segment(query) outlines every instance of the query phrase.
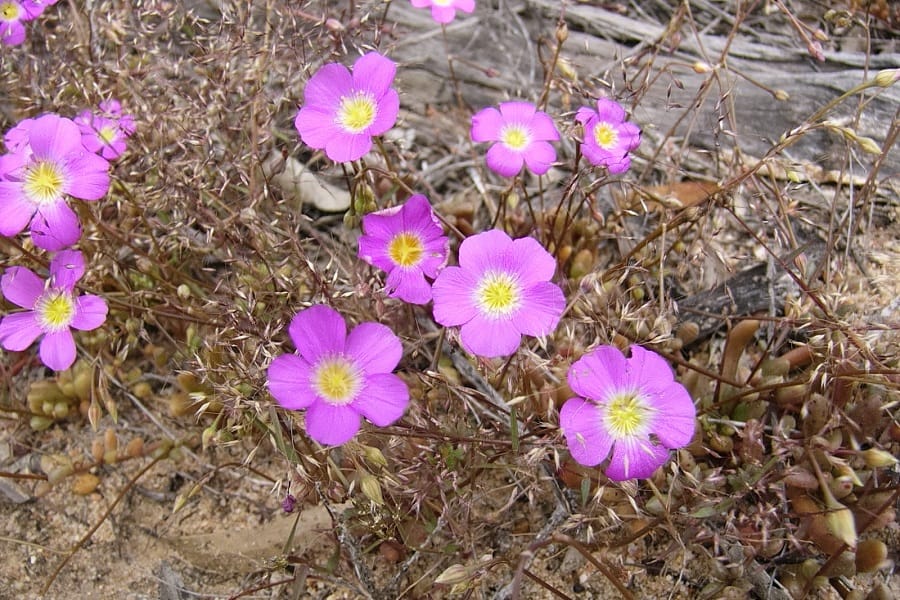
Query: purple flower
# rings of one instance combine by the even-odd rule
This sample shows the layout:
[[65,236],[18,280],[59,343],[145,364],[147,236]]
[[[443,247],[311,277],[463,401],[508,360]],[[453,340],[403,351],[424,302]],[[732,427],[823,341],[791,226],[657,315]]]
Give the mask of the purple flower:
[[0,223],[0,234],[8,237],[16,235],[30,224],[32,238],[36,246],[53,251],[72,245],[79,239],[81,232],[77,217],[65,200],[67,195],[86,200],[98,200],[107,193],[109,185],[108,161],[85,150],[78,127],[73,121],[54,114],[48,114],[33,120],[27,130],[27,143],[23,143],[15,152],[3,156],[0,162],[0,214],[4,215]]
[[439,274],[433,285],[434,319],[445,326],[461,326],[460,339],[463,347],[470,353],[487,357],[505,356],[515,353],[523,335],[545,336],[555,329],[565,307],[565,300],[561,289],[550,281],[556,269],[556,260],[533,238],[512,239],[504,232],[496,229],[468,237],[459,246],[459,267],[447,267]]
[[502,176],[512,177],[518,174],[524,164],[533,172],[538,175],[546,173],[556,158],[555,148],[548,142],[559,140],[559,134],[551,118],[545,113],[537,110],[532,103],[515,101],[501,103],[498,109],[490,107],[481,110],[472,117],[471,138],[476,142],[496,142],[487,150],[486,159],[488,167]]
[[134,119],[132,115],[122,114],[120,103],[116,100],[102,101],[99,106],[101,112],[97,115],[88,110],[82,111],[74,120],[81,132],[83,145],[88,151],[99,154],[104,158],[110,160],[117,158],[123,154],[126,148],[126,139],[134,133],[135,129]]
[[363,217],[362,223],[364,234],[359,239],[359,257],[368,263],[388,273],[386,284],[388,296],[399,298],[407,303],[424,304],[432,299],[431,287],[424,277],[433,279],[446,262],[449,242],[425,195],[412,195],[404,205],[371,213]]
[[289,327],[289,334],[300,354],[282,354],[273,360],[268,369],[268,385],[270,392],[282,407],[293,410],[306,409],[306,426],[308,434],[320,444],[340,445],[350,440],[359,431],[361,415],[379,427],[391,425],[404,414],[409,398],[409,391],[402,379],[392,373],[402,356],[402,346],[398,337],[386,326],[372,322],[361,323],[347,335],[344,319],[333,309],[323,305],[316,305],[297,313]]
[[626,114],[624,108],[615,101],[602,98],[598,100],[596,111],[585,106],[578,110],[575,117],[584,127],[584,140],[581,147],[584,155],[590,163],[596,166],[606,166],[611,175],[626,172],[630,166],[630,158],[628,154],[639,146],[641,139],[641,131],[636,125],[626,122]]
[[50,264],[50,278],[46,283],[29,269],[22,267],[9,267],[0,279],[0,289],[9,302],[28,310],[24,312],[11,313],[0,319],[0,346],[9,351],[19,351],[27,349],[37,338],[43,335],[39,351],[42,362],[48,367],[57,371],[68,369],[76,358],[76,348],[71,328],[79,330],[92,330],[102,325],[106,318],[108,310],[106,302],[99,296],[88,294],[78,296],[74,295],[74,286],[84,273],[84,260],[80,251],[66,250],[55,255]]
[[13,46],[21,44],[25,39],[25,29],[23,23],[34,19],[40,15],[47,3],[38,2],[33,0],[0,0],[0,42],[6,45]]
[[691,441],[694,432],[696,411],[687,389],[674,380],[672,370],[661,356],[639,346],[631,346],[631,357],[627,358],[614,346],[601,346],[578,360],[570,367],[567,377],[570,387],[579,397],[569,399],[560,410],[560,424],[573,458],[580,464],[593,467],[605,460],[612,450],[612,456],[605,474],[615,481],[648,477],[668,459],[669,449],[681,448]]
[[359,159],[371,149],[373,136],[381,135],[391,128],[396,121],[399,110],[399,96],[391,86],[396,70],[396,64],[378,53],[370,52],[361,57],[354,63],[352,75],[345,66],[335,63],[326,64],[308,81],[304,94],[304,105],[299,111],[295,120],[295,126],[303,142],[316,149],[324,149],[327,156],[337,162],[347,162]]
[[466,13],[472,13],[475,8],[475,0],[411,0],[412,7],[423,8],[431,7],[432,18],[439,23],[445,24],[454,21],[457,9]]

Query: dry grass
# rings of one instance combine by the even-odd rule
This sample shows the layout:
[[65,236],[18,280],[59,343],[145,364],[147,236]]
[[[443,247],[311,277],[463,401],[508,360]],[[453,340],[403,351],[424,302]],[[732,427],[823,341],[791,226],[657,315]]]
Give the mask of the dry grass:
[[[127,478],[108,499],[108,518],[148,465],[190,474],[171,504],[179,511],[211,491],[274,506],[290,492],[304,508],[349,502],[326,542],[304,554],[273,556],[267,568],[229,581],[235,597],[487,597],[493,598],[656,597],[888,597],[896,551],[897,467],[876,462],[868,448],[896,456],[900,450],[897,273],[896,114],[888,122],[866,123],[882,88],[808,99],[813,108],[781,139],[750,139],[731,89],[748,75],[728,69],[729,47],[756,41],[799,53],[868,39],[862,57],[893,52],[896,21],[866,14],[857,1],[829,22],[816,3],[773,3],[738,12],[733,3],[684,2],[678,8],[609,6],[663,34],[638,43],[591,31],[571,5],[568,37],[557,58],[560,12],[544,13],[545,2],[480,2],[476,26],[426,38],[447,48],[454,77],[439,88],[415,87],[447,63],[422,59],[423,79],[408,78],[402,122],[355,177],[300,144],[292,123],[305,81],[323,62],[348,61],[366,47],[401,53],[421,15],[400,2],[62,2],[29,27],[27,44],[0,57],[0,123],[5,131],[19,119],[51,111],[69,116],[108,97],[118,98],[139,123],[106,201],[78,208],[86,232],[79,245],[89,262],[84,288],[105,297],[112,311],[104,328],[79,338],[81,362],[73,375],[49,376],[30,352],[0,354],[4,438],[20,452],[49,457],[35,472],[39,480],[12,479],[37,500],[92,492],[105,476]],[[296,157],[361,201],[369,188],[380,206],[395,204],[407,188],[427,193],[456,237],[496,226],[540,239],[556,257],[569,308],[558,330],[546,340],[529,340],[510,360],[474,361],[435,326],[429,311],[384,298],[380,276],[356,258],[357,219],[301,207],[263,165],[272,156]],[[615,484],[569,460],[556,422],[569,363],[598,343],[643,344],[666,355],[695,399],[699,415],[695,440],[649,480]],[[317,302],[334,306],[353,323],[374,319],[393,327],[405,344],[400,373],[412,389],[410,410],[398,424],[380,431],[371,427],[345,448],[322,449],[305,437],[299,416],[277,409],[266,391],[265,370],[273,356],[290,350],[284,329],[295,312]],[[685,90],[691,101],[666,106],[666,123],[641,123],[646,135],[630,174],[612,180],[573,162],[574,143],[560,144],[560,165],[548,178],[508,184],[489,174],[468,138],[469,116],[485,96],[545,97],[561,126],[586,99],[614,93],[637,114],[662,109],[652,89],[667,80],[674,93]],[[696,295],[757,264],[769,265],[761,285],[774,295],[756,314],[708,315],[678,309]],[[0,240],[5,263],[42,268],[48,260],[20,238]],[[620,53],[600,65],[583,54],[588,38],[619,42]],[[824,170],[798,156],[806,139],[830,139]],[[35,576],[51,597],[69,597],[51,559]],[[91,555],[87,525],[79,535],[50,545]],[[457,41],[489,40],[504,68],[494,76],[490,56]],[[73,406],[67,418],[51,420],[35,397]],[[724,43],[719,57],[689,44],[711,34]],[[877,131],[878,154],[860,151],[864,127]],[[495,79],[519,81],[517,88],[490,88]],[[37,539],[4,540],[14,548]],[[74,391],[79,374],[89,387]],[[703,331],[710,317],[719,331]]]

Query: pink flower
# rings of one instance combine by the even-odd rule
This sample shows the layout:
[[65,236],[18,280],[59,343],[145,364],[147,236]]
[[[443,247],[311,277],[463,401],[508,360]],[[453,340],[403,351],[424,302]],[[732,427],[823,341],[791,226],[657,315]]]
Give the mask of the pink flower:
[[424,277],[433,279],[446,262],[449,242],[426,197],[418,194],[413,196],[403,205],[371,213],[363,217],[362,224],[365,233],[359,239],[359,257],[368,263],[388,273],[386,284],[388,296],[399,298],[408,303],[425,304],[432,299],[431,287]]
[[545,113],[537,110],[532,103],[515,101],[500,103],[499,109],[488,107],[475,114],[472,119],[471,136],[474,142],[495,142],[489,149],[486,155],[486,161],[489,168],[504,177],[512,177],[518,174],[524,164],[533,172],[540,175],[546,173],[556,158],[555,148],[548,142],[559,140],[559,134],[551,118]]
[[587,107],[580,108],[576,114],[576,120],[583,124],[584,132],[584,140],[581,147],[584,155],[590,163],[596,166],[606,166],[611,174],[618,174],[627,171],[630,166],[630,158],[628,154],[639,146],[641,139],[641,131],[636,125],[626,122],[626,114],[624,108],[615,101],[603,98],[598,100],[596,111]]
[[556,260],[533,238],[512,239],[504,232],[496,229],[467,237],[459,246],[459,267],[446,267],[438,276],[433,285],[434,319],[446,327],[460,326],[460,342],[469,353],[487,357],[505,356],[515,353],[523,335],[546,336],[555,329],[565,307],[565,300],[561,289],[550,281],[556,269]]
[[454,21],[457,9],[466,13],[472,13],[475,8],[475,0],[411,0],[412,7],[423,8],[431,7],[432,18],[439,23],[445,24]]
[[0,280],[0,288],[6,300],[28,311],[8,314],[0,320],[0,346],[9,351],[21,351],[27,349],[38,337],[42,336],[39,352],[42,362],[48,367],[57,371],[68,369],[75,361],[76,348],[71,329],[92,330],[103,324],[106,319],[108,308],[106,302],[99,296],[88,294],[78,296],[74,295],[74,286],[84,273],[84,260],[80,251],[66,250],[55,255],[50,264],[50,278],[46,283],[27,267],[12,267],[7,269]]
[[409,391],[402,379],[392,373],[402,356],[402,343],[387,326],[372,322],[361,323],[347,335],[344,319],[333,309],[323,305],[316,305],[297,313],[289,327],[289,334],[299,353],[280,355],[273,360],[268,369],[268,385],[270,392],[282,407],[293,410],[306,409],[306,429],[311,438],[322,444],[341,445],[355,436],[359,429],[362,416],[381,428],[390,425],[402,416],[408,404]]
[[72,245],[79,239],[81,232],[77,217],[65,200],[67,196],[88,200],[98,200],[107,193],[109,185],[108,162],[104,159],[86,151],[82,144],[80,131],[73,121],[54,114],[47,114],[33,120],[27,130],[27,143],[22,143],[18,150],[1,158],[0,173],[0,235],[15,236],[30,224],[32,238],[36,246],[53,251]]
[[304,94],[304,105],[299,111],[295,120],[295,126],[303,142],[315,149],[323,149],[328,157],[337,162],[346,162],[359,159],[372,148],[371,137],[383,134],[395,124],[399,111],[399,96],[391,86],[396,70],[396,64],[376,52],[370,52],[359,58],[354,64],[352,75],[342,64],[330,63],[322,66],[307,84]]
[[615,481],[648,477],[668,459],[669,449],[681,448],[690,442],[694,433],[696,410],[687,390],[674,380],[671,368],[658,354],[638,346],[631,346],[631,357],[627,358],[614,346],[601,346],[578,360],[570,367],[567,377],[570,387],[579,397],[569,399],[560,410],[560,424],[573,458],[580,464],[593,467],[605,460],[612,450],[612,456],[605,474]]
[[23,23],[34,19],[42,13],[46,3],[30,0],[0,0],[0,42],[6,45],[13,46],[21,44],[25,39],[25,29]]
[[81,132],[83,145],[88,151],[99,154],[105,159],[110,160],[117,158],[123,154],[126,148],[126,139],[134,133],[135,129],[134,119],[132,115],[122,114],[120,104],[117,100],[101,101],[99,114],[86,110],[82,111],[74,120]]

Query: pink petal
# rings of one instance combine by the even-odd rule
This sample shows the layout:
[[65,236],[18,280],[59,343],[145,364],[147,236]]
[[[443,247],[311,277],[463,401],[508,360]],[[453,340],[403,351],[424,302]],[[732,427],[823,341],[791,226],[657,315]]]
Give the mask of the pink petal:
[[518,174],[521,170],[524,163],[524,153],[511,150],[501,143],[496,143],[488,149],[486,156],[486,163],[489,168],[498,174],[505,177],[512,177]]
[[354,362],[368,374],[383,373],[389,373],[395,368],[401,359],[403,350],[400,340],[387,326],[372,322],[366,322],[358,325],[350,333],[346,340],[345,354],[353,358]]
[[627,368],[629,380],[639,385],[643,389],[665,390],[673,383],[674,377],[672,369],[665,359],[657,353],[634,344],[630,349],[631,356],[627,359]]
[[504,121],[499,111],[493,107],[487,107],[475,114],[472,118],[471,137],[473,141],[477,142],[498,141],[500,138],[500,131],[504,125]]
[[82,152],[81,134],[77,125],[69,119],[53,114],[47,114],[35,119],[29,130],[29,144],[36,158],[43,160],[45,159],[60,162],[69,155]]
[[554,331],[565,308],[565,298],[561,289],[554,284],[547,282],[542,282],[529,287],[523,294],[523,304],[517,311],[514,318],[514,323],[521,333],[533,336],[546,336]]
[[556,260],[536,239],[529,237],[524,237],[512,241],[511,247],[505,252],[508,268],[517,275],[519,282],[526,287],[536,283],[549,281],[553,277],[557,266]]
[[321,67],[308,82],[304,91],[304,107],[313,108],[331,115],[335,115],[340,105],[342,96],[348,95],[352,91],[353,79],[349,71],[345,66],[335,63],[329,63]]
[[9,314],[0,319],[0,346],[7,350],[14,351],[19,351],[27,349],[43,332],[38,323],[35,313],[31,311]]
[[464,324],[474,318],[479,313],[472,298],[477,281],[470,273],[458,267],[447,267],[440,273],[432,286],[432,293],[434,301],[433,314],[435,320],[445,326],[455,326]]
[[597,103],[597,115],[599,120],[611,123],[622,123],[626,118],[626,113],[623,107],[618,102],[605,98],[600,98]]
[[360,414],[349,405],[335,406],[323,401],[319,401],[311,405],[306,412],[306,426],[309,436],[322,445],[341,445],[352,439],[360,429]]
[[396,63],[376,52],[370,52],[358,58],[354,64],[352,77],[354,89],[370,91],[377,100],[386,95],[389,91],[396,73]]
[[469,353],[485,357],[493,357],[508,356],[515,353],[521,342],[521,335],[514,324],[510,320],[500,319],[491,319],[477,316],[460,327],[460,340],[462,345]]
[[606,160],[605,164],[610,174],[620,174],[626,172],[630,167],[630,158],[626,155],[620,158],[611,158]]
[[433,4],[431,11],[432,17],[435,22],[444,24],[452,22],[455,18],[456,14],[455,8],[451,6],[446,7]]
[[54,287],[60,287],[71,290],[81,278],[85,271],[85,263],[82,252],[75,250],[65,250],[56,254],[50,262],[50,273]]
[[[387,253],[388,240],[368,235],[361,235],[358,239],[359,248],[358,253],[359,258],[372,265],[384,271],[389,272],[395,269],[396,265]],[[364,217],[363,225],[364,229],[368,229],[366,222]]]
[[67,179],[64,191],[73,197],[88,201],[98,200],[104,197],[108,192],[110,183],[109,170],[109,161],[95,154],[85,153],[81,156],[67,163]]
[[527,151],[523,153],[525,163],[532,172],[538,175],[542,175],[548,171],[556,159],[556,152],[552,145],[548,142],[540,141],[535,141],[529,145]]
[[650,477],[657,468],[666,462],[668,455],[668,450],[662,446],[654,445],[648,440],[616,440],[611,461],[604,473],[613,481],[620,481]]
[[39,354],[42,361],[46,366],[56,371],[62,371],[68,369],[74,363],[76,356],[76,348],[73,336],[69,329],[65,329],[60,331],[46,334],[40,343]]
[[26,34],[24,26],[22,25],[20,21],[6,21],[4,22],[0,22],[0,40],[4,45],[15,46],[19,45],[25,40]]
[[0,234],[9,237],[19,234],[30,222],[36,210],[36,206],[30,202],[26,200],[21,182],[0,181],[0,213],[3,217],[0,221]]
[[322,355],[337,354],[343,352],[345,344],[346,332],[346,325],[344,320],[338,312],[326,305],[314,305],[298,313],[292,320],[288,328],[289,334],[300,354],[309,364],[315,364]]
[[4,273],[0,281],[0,287],[5,298],[17,306],[27,309],[32,309],[38,298],[44,291],[45,282],[32,271],[24,267],[10,267]]
[[536,113],[536,108],[534,104],[528,102],[516,101],[503,102],[499,106],[499,110],[505,123],[517,123],[523,125],[528,125]]
[[603,428],[602,414],[595,403],[578,398],[571,398],[562,407],[560,411],[560,426],[565,436],[572,457],[579,463],[586,466],[596,466],[608,457],[614,439]]
[[298,111],[294,124],[303,143],[315,149],[324,149],[329,140],[339,133],[339,129],[334,123],[334,114],[313,106],[305,106]]
[[395,422],[402,417],[409,403],[409,391],[407,386],[401,378],[393,374],[385,373],[367,377],[365,389],[353,403],[353,407],[374,424],[380,427],[385,427]]
[[366,134],[373,136],[381,135],[390,129],[395,125],[399,112],[399,95],[395,90],[391,89],[386,92],[382,98],[377,101],[374,120],[365,131]]
[[581,123],[586,125],[591,119],[596,119],[597,115],[596,111],[588,107],[582,107],[577,110],[575,117],[575,120]]
[[567,374],[567,380],[572,390],[581,397],[604,402],[612,395],[628,387],[629,383],[626,374],[627,364],[624,355],[616,348],[612,346],[600,346],[571,365]]
[[[486,270],[497,269],[515,272],[516,267],[522,265],[523,259],[514,255],[513,248],[513,241],[503,230],[493,229],[470,236],[462,241],[458,249],[459,263],[461,267],[471,274],[475,278],[479,278]],[[476,283],[473,278],[473,290]]]
[[310,366],[301,358],[292,354],[285,354],[276,357],[270,364],[267,372],[268,378],[268,388],[271,394],[282,407],[292,410],[297,410],[309,407],[316,400],[316,395],[310,384]]
[[391,297],[395,297],[412,304],[427,304],[432,298],[431,286],[425,280],[422,268],[412,268],[396,267],[390,271],[385,284],[387,295]]
[[99,327],[105,322],[108,312],[108,307],[106,301],[101,297],[90,294],[85,294],[75,299],[75,312],[70,326],[75,329],[87,331],[95,329]]
[[77,216],[63,199],[54,203],[44,204],[40,206],[31,223],[31,237],[36,246],[49,251],[56,251],[75,244],[81,236],[81,231]]
[[551,117],[546,113],[538,110],[533,116],[528,127],[534,140],[543,141],[554,141],[560,138],[559,133]]
[[415,231],[433,237],[439,236],[443,234],[443,230],[440,222],[435,215],[430,203],[425,195],[419,194],[415,194],[408,199],[403,205],[400,212],[400,216],[403,230]]
[[357,160],[369,152],[372,146],[371,137],[367,134],[363,133],[359,134],[350,134],[342,132],[336,134],[326,143],[325,150],[326,155],[332,160],[336,162],[348,162]]

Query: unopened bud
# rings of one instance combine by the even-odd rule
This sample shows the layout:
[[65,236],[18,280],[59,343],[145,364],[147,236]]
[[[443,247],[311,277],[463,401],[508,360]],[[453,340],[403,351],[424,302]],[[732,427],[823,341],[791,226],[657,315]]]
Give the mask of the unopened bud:
[[453,564],[444,570],[434,581],[435,584],[454,585],[462,583],[468,580],[471,576],[470,570],[464,566],[459,564]]
[[863,136],[856,136],[856,141],[861,149],[868,154],[879,155],[882,153],[881,147],[871,138]]
[[892,454],[883,450],[875,448],[870,448],[860,453],[867,466],[874,468],[883,468],[892,467],[900,461]]
[[701,74],[705,74],[710,72],[714,69],[707,63],[702,61],[698,61],[692,64],[692,68],[695,73]]
[[834,503],[835,508],[829,507],[829,511],[826,514],[826,524],[829,532],[835,537],[847,545],[850,549],[856,549],[857,535],[854,518],[852,512],[847,508],[839,503]]
[[776,100],[782,101],[786,101],[790,99],[790,95],[786,91],[781,89],[778,89],[773,92],[773,96],[774,96]]
[[900,69],[888,69],[880,71],[875,77],[874,80],[876,84],[881,87],[889,87],[900,79]]
[[366,461],[371,465],[383,468],[387,467],[387,462],[382,452],[377,448],[369,446],[364,446],[364,453]]
[[375,476],[369,474],[365,474],[361,477],[360,486],[365,496],[378,506],[384,505],[384,501],[380,484]]
[[556,40],[561,44],[567,40],[568,36],[568,29],[567,25],[564,21],[559,24],[556,30]]

